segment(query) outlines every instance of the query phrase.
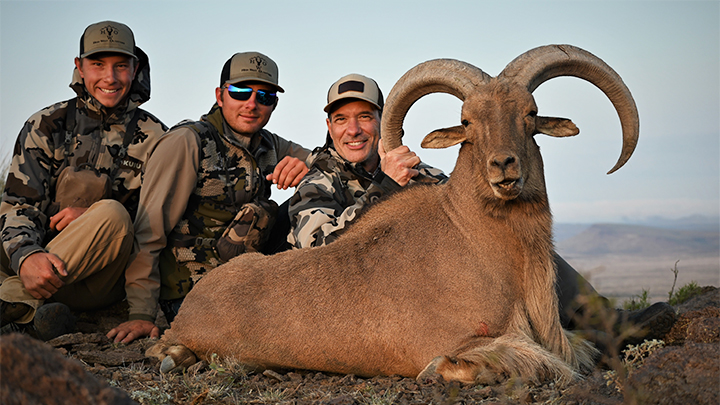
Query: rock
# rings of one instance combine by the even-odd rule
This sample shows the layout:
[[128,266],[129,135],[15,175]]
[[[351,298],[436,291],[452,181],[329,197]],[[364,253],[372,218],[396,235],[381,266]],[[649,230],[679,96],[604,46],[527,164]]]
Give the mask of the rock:
[[687,342],[683,347],[667,347],[659,350],[647,359],[642,367],[632,374],[627,382],[626,393],[626,401],[628,395],[633,395],[639,403],[658,404],[708,404],[717,405],[720,401],[718,386],[718,375],[720,375],[720,344],[711,344]]
[[92,333],[88,334],[80,333],[73,333],[71,334],[67,334],[50,340],[46,342],[49,345],[55,347],[85,344],[103,344],[111,341],[103,334],[99,333]]
[[671,329],[666,335],[664,339],[665,343],[669,345],[679,345],[685,342],[688,333],[688,329],[691,324],[697,320],[700,320],[708,318],[716,318],[720,317],[720,308],[712,307],[707,307],[699,310],[690,311],[680,314],[676,322]]
[[78,351],[74,354],[79,358],[89,364],[101,364],[107,366],[126,366],[132,363],[142,361],[146,359],[145,355],[137,352],[124,350],[116,350],[112,351]]
[[720,342],[720,318],[716,317],[709,318],[695,319],[688,327],[686,341],[701,343],[707,343]]
[[270,369],[263,371],[263,375],[273,378],[281,382],[282,382],[286,381],[286,377],[272,370],[268,370]]
[[109,386],[106,382],[97,379],[86,371],[78,361],[66,358],[49,345],[21,334],[0,335],[0,404],[84,404],[113,405],[136,404],[125,392]]

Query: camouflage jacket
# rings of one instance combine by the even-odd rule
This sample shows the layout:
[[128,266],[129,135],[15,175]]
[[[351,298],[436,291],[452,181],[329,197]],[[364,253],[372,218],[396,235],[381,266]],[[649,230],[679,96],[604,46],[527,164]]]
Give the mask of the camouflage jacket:
[[[69,165],[76,166],[87,163],[112,177],[112,198],[122,202],[132,217],[136,213],[141,182],[141,173],[149,153],[166,129],[163,123],[149,113],[138,107],[150,98],[150,80],[147,56],[140,50],[139,70],[126,101],[110,112],[88,93],[76,68],[73,73],[73,79],[70,86],[77,94],[76,102],[74,131],[67,157]],[[0,208],[0,220],[2,244],[9,261],[10,270],[16,273],[27,256],[37,252],[45,252],[44,247],[52,236],[49,231],[49,209],[55,197],[55,188],[58,176],[65,167],[65,130],[68,101],[57,103],[38,112],[27,120],[17,138]],[[117,155],[122,145],[126,126],[134,114],[136,109],[140,109],[134,137],[127,149],[127,157],[117,160],[118,170],[112,170]]]
[[[311,159],[312,165],[309,172],[298,186],[290,201],[289,214],[292,228],[287,241],[295,248],[302,248],[326,245],[335,240],[358,216],[365,207],[375,202],[381,197],[401,189],[401,186],[379,169],[373,174],[368,173],[361,165],[352,163],[341,157],[329,141],[324,147],[315,150]],[[417,168],[421,173],[409,183],[443,183],[449,178],[440,170],[421,163]]]
[[[196,122],[183,122],[168,132],[152,154],[144,178],[144,189],[140,197],[140,205],[135,223],[135,234],[140,250],[127,271],[144,273],[157,284],[151,292],[156,299],[169,300],[184,297],[196,281],[206,272],[221,264],[210,244],[180,246],[172,240],[184,240],[183,236],[199,236],[204,242],[216,238],[234,218],[240,205],[250,202],[260,194],[268,197],[271,188],[264,176],[272,171],[276,164],[286,156],[294,156],[306,162],[311,152],[264,129],[249,139],[236,134],[226,123],[219,108],[215,104],[209,113]],[[152,300],[144,303],[130,303],[130,313],[154,315],[155,309]],[[227,175],[219,157],[220,145],[216,144],[217,140],[222,140],[229,169]],[[236,200],[229,204],[231,189]]]

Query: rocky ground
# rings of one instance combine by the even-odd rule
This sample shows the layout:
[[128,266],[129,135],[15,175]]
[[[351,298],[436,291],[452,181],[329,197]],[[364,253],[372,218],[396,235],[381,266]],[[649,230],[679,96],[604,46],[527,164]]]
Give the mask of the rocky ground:
[[[702,294],[678,306],[678,321],[664,339],[665,344],[648,342],[627,352],[628,359],[623,366],[599,367],[583,380],[562,388],[552,383],[533,386],[510,380],[495,386],[479,386],[439,380],[419,382],[409,378],[393,377],[362,378],[351,375],[337,375],[308,371],[294,371],[254,373],[246,371],[238,363],[218,361],[197,364],[182,374],[160,374],[156,360],[144,356],[145,350],[154,343],[148,338],[128,345],[113,344],[104,337],[105,333],[125,317],[126,308],[119,306],[108,311],[83,314],[78,319],[79,333],[62,336],[45,344],[23,337],[11,335],[1,338],[0,403],[33,403],[40,397],[46,403],[149,404],[348,404],[653,404],[720,404],[720,291],[714,287],[705,287]],[[65,371],[47,371],[48,377],[38,377],[38,367],[48,370],[66,362]],[[71,367],[86,370],[85,375]],[[44,360],[29,358],[29,353]],[[34,371],[27,364],[36,365]]]

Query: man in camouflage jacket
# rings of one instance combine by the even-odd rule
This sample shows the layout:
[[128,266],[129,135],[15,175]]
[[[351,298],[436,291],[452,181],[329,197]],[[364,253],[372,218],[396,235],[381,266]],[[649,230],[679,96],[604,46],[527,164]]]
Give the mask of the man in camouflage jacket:
[[420,158],[405,145],[385,154],[380,143],[380,116],[383,105],[383,96],[375,81],[362,75],[350,74],[335,82],[328,92],[328,102],[324,110],[328,113],[327,123],[328,129],[326,144],[313,152],[311,169],[300,184],[290,201],[289,212],[292,228],[287,241],[295,248],[321,246],[334,241],[359,214],[366,207],[381,197],[392,193],[409,184],[422,183],[435,184],[444,182],[448,179],[443,172],[420,162]]
[[[158,299],[167,318],[172,321],[184,297],[203,275],[236,255],[262,249],[277,214],[277,205],[269,199],[271,185],[286,189],[297,185],[308,170],[305,162],[311,152],[264,129],[277,104],[276,92],[284,91],[278,84],[278,68],[270,58],[257,52],[236,53],[227,61],[221,73],[220,85],[216,90],[216,104],[198,121],[182,122],[168,132],[158,145],[148,163],[135,228],[140,251],[128,270],[145,274],[156,283],[148,293]],[[156,327],[147,322],[135,328],[130,325],[122,325],[109,333],[130,340],[147,334]],[[131,306],[131,311],[154,315],[156,310],[153,301],[149,300],[140,307]]]
[[[2,229],[2,266],[0,270],[0,302],[3,326],[31,326],[38,310],[53,306],[61,312],[49,317],[66,323],[53,331],[60,332],[72,323],[65,308],[81,310],[99,308],[121,300],[126,296],[124,285],[127,281],[127,297],[131,302],[146,300],[144,287],[150,281],[124,271],[131,252],[133,237],[132,221],[137,210],[142,170],[150,152],[166,129],[163,122],[138,107],[150,98],[150,82],[148,58],[140,48],[136,47],[132,31],[122,23],[104,21],[87,27],[80,41],[80,51],[71,85],[78,97],[45,108],[29,118],[18,136],[0,208],[0,225]],[[88,173],[108,189],[106,194],[95,199],[78,194],[70,201],[57,178],[66,167],[75,168],[64,171]],[[81,187],[77,180],[70,180],[70,192]],[[38,329],[41,338],[50,338],[44,332]]]

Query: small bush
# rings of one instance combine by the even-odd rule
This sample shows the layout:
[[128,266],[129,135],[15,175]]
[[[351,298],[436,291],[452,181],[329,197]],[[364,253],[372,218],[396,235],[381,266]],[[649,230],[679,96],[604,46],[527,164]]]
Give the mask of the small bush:
[[663,348],[665,344],[664,340],[645,340],[642,344],[636,345],[628,345],[624,352],[624,358],[622,362],[622,366],[624,370],[623,377],[620,377],[616,369],[605,372],[603,376],[606,381],[607,386],[612,386],[620,393],[624,393],[624,383],[630,376],[634,372],[642,366],[646,358],[659,349]]
[[668,302],[671,305],[677,305],[681,304],[685,302],[691,298],[697,295],[701,292],[702,288],[698,286],[696,282],[692,281],[678,289],[678,291],[672,294]]
[[648,308],[650,305],[649,298],[650,300],[649,291],[644,289],[643,289],[641,294],[635,296],[630,299],[623,302],[623,309],[628,310],[636,310]]

